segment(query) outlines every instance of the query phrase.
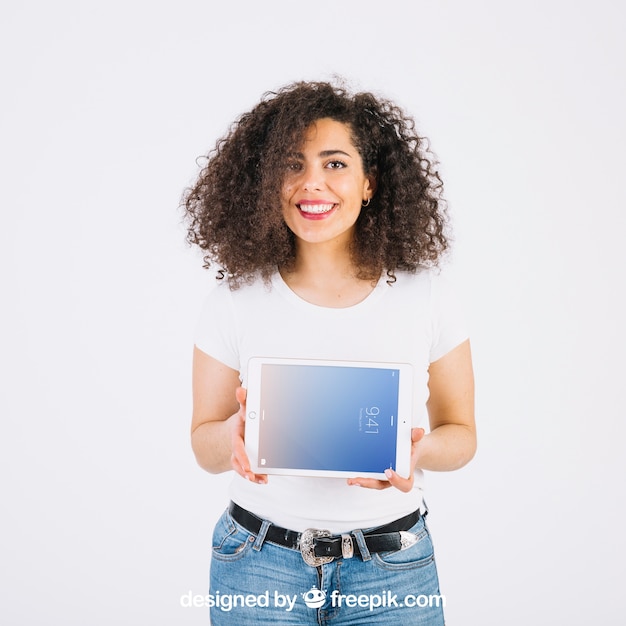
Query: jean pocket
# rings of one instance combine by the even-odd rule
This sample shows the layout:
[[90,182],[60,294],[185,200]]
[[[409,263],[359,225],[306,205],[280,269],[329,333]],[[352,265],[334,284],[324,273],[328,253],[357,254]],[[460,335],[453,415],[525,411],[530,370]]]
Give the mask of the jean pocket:
[[218,521],[213,532],[212,547],[213,558],[226,561],[235,560],[243,557],[253,545],[255,538],[252,534],[241,527],[232,519],[228,511],[225,511]]
[[372,554],[372,561],[378,566],[384,569],[391,570],[403,570],[414,569],[424,567],[434,562],[434,552],[430,534],[423,520],[421,518],[418,522],[409,532],[415,536],[416,542],[409,547],[394,551],[376,553]]

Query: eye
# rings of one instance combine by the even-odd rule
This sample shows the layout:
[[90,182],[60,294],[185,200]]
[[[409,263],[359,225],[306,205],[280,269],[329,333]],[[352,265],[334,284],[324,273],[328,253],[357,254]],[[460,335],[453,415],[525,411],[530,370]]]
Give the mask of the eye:
[[342,169],[348,166],[345,162],[338,160],[332,160],[326,164],[326,168],[331,169]]
[[286,163],[286,168],[288,172],[296,172],[301,170],[302,169],[302,165],[300,162],[296,161],[290,161]]

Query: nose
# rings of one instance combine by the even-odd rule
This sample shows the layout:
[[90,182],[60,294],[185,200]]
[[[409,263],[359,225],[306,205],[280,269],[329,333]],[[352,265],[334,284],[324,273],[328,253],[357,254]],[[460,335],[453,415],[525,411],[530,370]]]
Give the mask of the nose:
[[301,184],[303,191],[312,192],[321,190],[324,186],[323,170],[314,166],[306,166],[302,173]]

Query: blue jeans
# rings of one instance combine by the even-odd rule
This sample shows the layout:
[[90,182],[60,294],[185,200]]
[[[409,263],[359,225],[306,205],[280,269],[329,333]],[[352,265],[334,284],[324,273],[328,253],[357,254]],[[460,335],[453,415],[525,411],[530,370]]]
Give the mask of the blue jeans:
[[445,599],[440,593],[431,538],[423,516],[411,530],[419,540],[410,547],[398,551],[370,554],[359,541],[363,557],[339,558],[330,563],[315,567],[307,565],[298,551],[264,541],[269,522],[265,522],[256,536],[237,524],[226,510],[219,520],[214,531],[208,602],[212,626],[255,626],[260,624],[287,625],[322,625],[335,626],[388,624],[434,626],[444,626],[443,607]]

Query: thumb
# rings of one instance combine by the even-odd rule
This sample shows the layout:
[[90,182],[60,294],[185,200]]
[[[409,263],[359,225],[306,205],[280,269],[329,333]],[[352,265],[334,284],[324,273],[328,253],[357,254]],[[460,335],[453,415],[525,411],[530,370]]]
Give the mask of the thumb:
[[411,437],[412,443],[416,443],[420,441],[425,435],[425,430],[422,428],[413,428],[411,432]]
[[235,394],[237,402],[241,405],[245,405],[246,401],[247,394],[247,390],[246,389],[242,387],[238,387]]

